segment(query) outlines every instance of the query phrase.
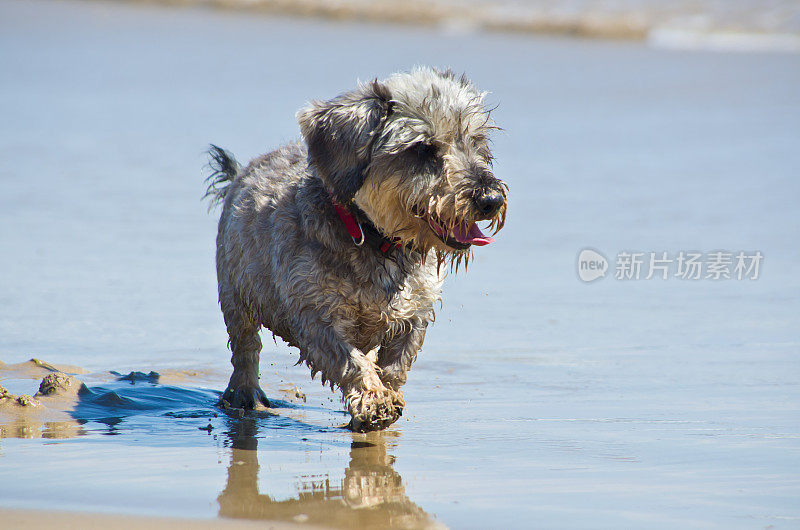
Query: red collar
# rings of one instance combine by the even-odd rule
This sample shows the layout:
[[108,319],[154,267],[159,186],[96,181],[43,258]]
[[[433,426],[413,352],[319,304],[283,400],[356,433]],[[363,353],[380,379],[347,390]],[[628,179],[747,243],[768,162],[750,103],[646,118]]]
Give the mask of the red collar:
[[364,241],[364,233],[359,223],[346,207],[341,204],[332,197],[331,198],[332,203],[337,213],[344,224],[349,234],[357,246],[361,246]]
[[[339,217],[342,221],[356,246],[361,246],[367,238],[364,230],[359,222],[347,208],[336,200],[331,195],[331,201]],[[384,255],[393,249],[400,247],[399,238],[394,238],[390,239],[381,235],[377,230],[370,226],[370,227],[377,237],[368,239],[374,240],[375,245]]]

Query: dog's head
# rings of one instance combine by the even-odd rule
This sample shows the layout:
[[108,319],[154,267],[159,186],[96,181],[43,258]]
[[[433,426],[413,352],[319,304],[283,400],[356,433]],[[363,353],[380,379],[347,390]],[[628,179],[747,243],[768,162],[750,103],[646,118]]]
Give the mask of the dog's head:
[[506,214],[506,185],[493,175],[489,134],[495,127],[484,104],[484,97],[466,77],[427,68],[418,68],[409,73],[395,74],[382,82],[374,81],[326,102],[314,102],[297,115],[308,148],[309,161],[337,200],[343,204],[355,203],[384,234],[425,252],[433,247],[441,261],[448,257],[457,261],[469,257],[471,246],[489,244],[493,239],[483,234],[476,222],[485,221],[495,233],[503,227]]

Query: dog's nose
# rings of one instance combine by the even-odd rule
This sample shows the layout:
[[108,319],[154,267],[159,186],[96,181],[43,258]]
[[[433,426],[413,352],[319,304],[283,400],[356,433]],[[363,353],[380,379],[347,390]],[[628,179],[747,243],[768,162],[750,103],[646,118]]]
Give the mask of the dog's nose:
[[481,215],[490,218],[496,214],[504,204],[504,199],[501,194],[493,191],[490,191],[476,197],[475,201],[477,208]]

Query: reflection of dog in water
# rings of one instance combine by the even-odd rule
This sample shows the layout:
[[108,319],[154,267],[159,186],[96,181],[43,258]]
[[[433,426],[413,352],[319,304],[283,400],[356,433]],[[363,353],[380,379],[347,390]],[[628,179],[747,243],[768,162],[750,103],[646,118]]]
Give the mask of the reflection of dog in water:
[[350,461],[341,484],[332,484],[328,478],[315,481],[304,481],[299,484],[297,498],[279,501],[259,493],[258,482],[257,419],[246,418],[231,421],[229,435],[232,446],[232,451],[226,486],[218,497],[220,517],[279,520],[283,521],[315,523],[329,527],[354,528],[427,528],[436,526],[431,517],[406,496],[401,476],[392,468],[393,458],[387,454],[383,433],[370,433],[364,441],[351,442]]
[[506,186],[492,174],[489,134],[494,128],[480,92],[465,77],[423,68],[366,84],[326,102],[315,102],[297,115],[305,143],[290,144],[256,159],[242,170],[230,154],[214,146],[211,151],[213,172],[208,194],[223,205],[217,240],[217,266],[220,303],[229,335],[234,370],[222,403],[233,408],[255,408],[269,403],[259,385],[260,327],[264,326],[300,350],[300,358],[325,382],[341,387],[353,430],[379,430],[398,420],[404,405],[401,387],[422,343],[428,323],[434,318],[433,305],[439,299],[444,265],[456,266],[469,260],[472,246],[491,243],[475,222],[486,220],[495,231],[503,226],[506,210]]

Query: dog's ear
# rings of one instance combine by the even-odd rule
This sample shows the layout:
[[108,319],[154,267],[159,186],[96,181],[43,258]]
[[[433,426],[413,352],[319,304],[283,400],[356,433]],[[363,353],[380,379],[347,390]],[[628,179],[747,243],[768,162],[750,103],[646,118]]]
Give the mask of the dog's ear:
[[373,139],[390,111],[391,94],[387,87],[376,80],[326,102],[314,102],[298,113],[297,117],[303,137],[308,147],[309,160],[334,196],[341,203],[347,204],[363,184],[366,169],[370,162]]

